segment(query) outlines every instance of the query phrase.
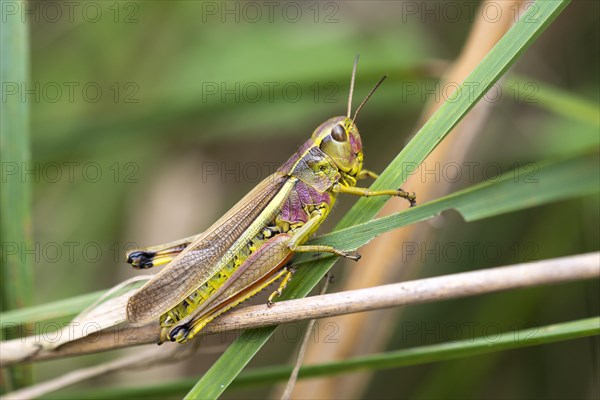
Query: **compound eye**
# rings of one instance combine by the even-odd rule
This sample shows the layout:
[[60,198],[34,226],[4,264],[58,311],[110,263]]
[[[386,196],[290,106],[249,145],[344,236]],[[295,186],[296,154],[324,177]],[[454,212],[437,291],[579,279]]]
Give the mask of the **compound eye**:
[[331,132],[331,136],[335,141],[340,142],[346,141],[347,137],[346,136],[346,132],[343,126],[338,124],[333,127]]

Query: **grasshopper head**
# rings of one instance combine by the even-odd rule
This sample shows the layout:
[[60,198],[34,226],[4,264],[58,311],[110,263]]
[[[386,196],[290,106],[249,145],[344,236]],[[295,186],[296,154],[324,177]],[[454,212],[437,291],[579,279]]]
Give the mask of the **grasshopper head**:
[[326,121],[315,130],[312,136],[313,142],[328,156],[333,160],[345,181],[353,186],[356,181],[356,177],[361,171],[363,162],[362,143],[355,121],[360,111],[383,81],[388,75],[383,76],[371,90],[357,108],[351,118],[352,98],[358,60],[358,55],[353,66],[348,103],[347,115],[332,118]]
[[330,119],[326,121],[317,128],[312,135],[312,139],[319,148],[332,159],[342,174],[354,178],[358,175],[362,168],[363,156],[361,139],[357,128],[351,118],[344,116],[338,116]]

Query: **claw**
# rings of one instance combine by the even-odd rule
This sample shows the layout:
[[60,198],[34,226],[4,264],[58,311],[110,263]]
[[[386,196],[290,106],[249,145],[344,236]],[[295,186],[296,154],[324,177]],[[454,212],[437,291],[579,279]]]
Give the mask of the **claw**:
[[357,261],[361,259],[361,255],[358,253],[352,254],[348,253],[344,253],[343,256],[345,258],[352,259],[350,260]]
[[410,207],[413,207],[417,205],[416,200],[416,194],[414,191],[412,194],[412,199],[409,200],[410,204]]
[[410,194],[402,189],[403,188],[399,188],[398,191],[398,196],[403,198],[407,200],[411,206],[408,207],[412,207],[416,206],[416,194],[417,193],[413,192]]

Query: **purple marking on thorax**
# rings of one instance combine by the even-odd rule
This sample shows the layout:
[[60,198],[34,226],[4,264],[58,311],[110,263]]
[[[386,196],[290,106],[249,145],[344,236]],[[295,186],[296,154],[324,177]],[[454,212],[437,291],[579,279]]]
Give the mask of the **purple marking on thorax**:
[[291,156],[277,171],[285,175],[289,174],[296,163],[308,149],[315,145],[313,139],[309,139],[300,147],[298,151]]
[[320,193],[315,189],[301,181],[297,181],[293,189],[283,205],[280,215],[281,219],[290,223],[294,223],[301,222],[306,223],[310,216],[306,213],[305,206],[308,205],[316,205],[324,203],[331,205],[331,196],[328,192]]

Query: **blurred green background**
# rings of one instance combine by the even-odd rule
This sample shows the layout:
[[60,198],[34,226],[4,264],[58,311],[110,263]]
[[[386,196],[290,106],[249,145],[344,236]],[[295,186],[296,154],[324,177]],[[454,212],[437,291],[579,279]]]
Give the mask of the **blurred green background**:
[[[167,242],[202,231],[301,145],[324,119],[345,113],[350,72],[355,54],[360,54],[355,94],[355,105],[384,72],[390,76],[363,111],[359,120],[368,168],[381,172],[417,129],[417,121],[445,63],[456,59],[470,30],[477,2],[452,2],[460,14],[441,2],[274,2],[271,10],[265,3],[203,2],[193,1],[103,2],[75,2],[72,9],[62,2],[30,2],[31,82],[29,95],[21,86],[17,94],[31,102],[32,161],[37,164],[33,184],[33,234],[36,251],[33,257],[36,305],[107,288],[135,274],[122,259],[126,248]],[[586,149],[598,151],[598,120],[587,121],[549,110],[543,89],[552,88],[582,99],[593,107],[599,103],[599,3],[575,0],[521,58],[512,71],[531,86],[518,89],[503,86],[503,96],[495,104],[479,138],[470,146],[466,160],[496,165],[506,172],[515,166],[578,153]],[[598,398],[598,341],[596,337],[436,364],[377,372],[364,398]],[[423,277],[598,250],[598,196],[588,196],[467,224],[456,214],[447,215],[432,242],[444,249],[458,243],[462,253],[454,260],[421,253]],[[470,337],[465,325],[476,322],[475,334],[490,325],[504,331],[599,315],[599,289],[596,281],[524,290],[407,308],[388,347],[393,349]],[[115,374],[78,387],[155,383],[158,378],[196,377],[209,367],[215,356],[196,356],[191,362],[149,371]],[[287,363],[296,343],[276,334],[251,365]],[[36,364],[35,377],[40,380],[112,357],[101,355]],[[408,325],[434,330],[454,324],[460,327],[458,337],[438,333],[406,335]],[[268,395],[269,388],[252,391],[229,391],[225,398],[246,398]],[[344,199],[331,218],[335,222],[355,200]],[[457,182],[455,190],[485,179],[485,174],[476,174],[474,180]],[[501,254],[489,255],[480,250],[491,243]],[[468,254],[465,243],[480,243],[479,250]]]

